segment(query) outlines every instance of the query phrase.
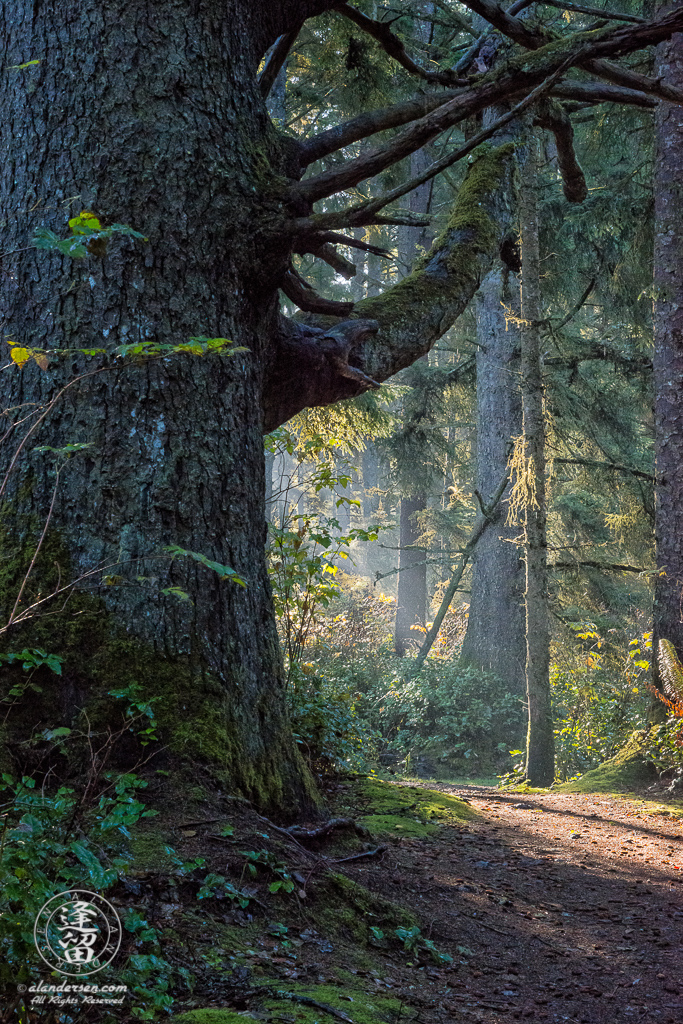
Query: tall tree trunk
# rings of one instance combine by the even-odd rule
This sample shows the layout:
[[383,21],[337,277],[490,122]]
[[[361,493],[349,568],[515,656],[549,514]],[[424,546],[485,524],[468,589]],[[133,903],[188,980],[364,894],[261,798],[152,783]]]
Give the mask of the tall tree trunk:
[[[427,509],[427,497],[423,490],[415,494],[406,493],[401,497],[399,520],[399,567],[397,593],[397,606],[394,637],[394,647],[397,655],[403,657],[410,646],[414,646],[420,637],[411,628],[416,625],[425,626],[428,602],[426,556],[423,552],[409,548],[416,543],[421,532],[418,521],[419,514]],[[428,228],[407,228],[402,231],[402,260],[405,271],[409,273],[420,252],[428,249],[432,241]],[[427,213],[430,209],[433,182],[429,181],[412,192],[410,196],[410,210],[420,213]],[[410,177],[420,174],[430,162],[429,153],[424,148],[411,156]],[[404,476],[410,476],[409,472],[403,467]],[[405,429],[410,429],[410,424],[405,424]]]
[[[519,388],[519,328],[512,323],[506,325],[504,309],[518,306],[519,279],[516,273],[504,265],[500,265],[486,276],[475,300],[478,348],[476,358],[477,387],[476,440],[476,471],[477,487],[485,502],[489,501],[505,471],[514,437],[522,433],[521,398]],[[509,691],[520,696],[524,695],[526,652],[524,602],[524,573],[520,548],[516,540],[520,528],[506,524],[508,505],[505,499],[495,510],[490,528],[482,535],[475,552],[468,623],[462,653],[462,661],[493,673],[504,681]]]
[[400,533],[399,574],[397,608],[395,624],[394,645],[396,654],[401,657],[405,656],[409,648],[419,644],[422,635],[411,630],[414,625],[424,626],[427,600],[425,561],[425,553],[408,547],[417,543],[420,532],[416,517],[425,507],[425,500],[423,494],[415,498],[401,498],[399,529]]
[[540,272],[538,208],[538,140],[530,133],[520,188],[520,209],[522,252],[522,297],[521,362],[524,463],[518,470],[523,506],[526,578],[525,602],[526,620],[526,674],[528,714],[526,777],[533,786],[548,786],[554,782],[554,740],[549,675],[549,645],[546,520],[544,396],[541,356],[541,332],[539,326],[542,314]]
[[[190,778],[217,791],[235,787],[263,807],[290,809],[313,800],[313,787],[292,740],[285,713],[283,676],[264,558],[264,467],[260,412],[264,345],[272,334],[277,310],[273,284],[285,265],[288,247],[266,228],[279,217],[272,201],[253,188],[266,163],[283,168],[286,150],[269,123],[255,78],[261,39],[279,32],[271,5],[147,4],[144,0],[39,4],[28,0],[0,7],[0,36],[8,63],[21,63],[29,53],[50,56],[34,68],[0,76],[0,103],[5,123],[0,164],[0,211],[4,250],[24,250],[40,225],[65,235],[67,215],[92,209],[104,222],[129,224],[146,235],[146,242],[111,241],[104,256],[77,260],[32,249],[4,258],[0,294],[6,331],[19,346],[70,351],[44,371],[34,363],[2,373],[1,409],[44,407],[64,385],[71,385],[28,443],[59,449],[82,442],[89,447],[63,467],[56,487],[55,456],[35,453],[20,459],[4,493],[3,543],[7,560],[0,597],[5,623],[15,606],[18,590],[53,504],[47,535],[18,610],[58,585],[80,577],[81,585],[62,611],[31,623],[30,646],[42,644],[67,658],[60,692],[44,692],[40,710],[18,708],[7,722],[15,746],[43,713],[57,724],[72,726],[83,707],[97,725],[109,691],[137,682],[156,707],[167,749],[152,764],[172,772],[166,790],[177,797]],[[232,339],[249,349],[237,356],[176,354],[163,359],[123,361],[79,354],[79,350],[138,343],[180,344],[197,335]],[[172,544],[235,570],[248,584],[240,587],[189,556],[170,558]],[[16,648],[29,640],[28,628],[8,630],[8,643]],[[6,440],[0,457],[6,470],[15,448]]]
[[[683,657],[683,429],[681,417],[683,413],[683,118],[679,107],[659,102],[656,118],[654,289],[654,370],[656,437],[656,563],[659,570],[655,578],[654,621],[654,652],[656,656],[659,639],[667,639],[674,645],[679,657]],[[657,48],[656,74],[683,89],[683,34],[677,34]],[[658,11],[664,13],[674,5],[663,4]],[[663,713],[661,706],[655,708],[655,715]]]
[[[484,279],[475,299],[477,340],[476,369],[476,472],[477,488],[485,503],[489,501],[505,473],[514,438],[522,434],[522,411],[519,380],[520,330],[514,320],[506,319],[506,309],[519,314],[519,257],[512,243],[504,249],[507,262],[499,260]],[[510,692],[522,696],[526,690],[525,672],[526,654],[524,596],[524,571],[521,549],[517,540],[518,527],[507,523],[508,504],[505,498],[493,513],[493,521],[478,543],[474,556],[472,588],[467,628],[461,656],[463,662],[493,673],[505,683]],[[522,131],[514,124],[503,137],[520,143]],[[485,111],[484,124],[500,116],[501,108]]]

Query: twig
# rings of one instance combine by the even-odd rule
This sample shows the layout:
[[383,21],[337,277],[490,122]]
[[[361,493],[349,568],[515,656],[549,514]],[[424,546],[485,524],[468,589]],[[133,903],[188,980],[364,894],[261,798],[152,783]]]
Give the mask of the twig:
[[60,473],[60,469],[57,469],[55,482],[51,502],[41,535],[29,566],[19,589],[11,614],[7,623],[8,628],[13,624],[17,610],[32,571],[43,544],[52,517],[58,489]]
[[276,989],[272,986],[259,986],[260,989],[269,991],[278,998],[298,1003],[302,1005],[309,1006],[322,1010],[346,1024],[354,1024],[353,1020],[349,1016],[333,1007],[306,996],[300,995],[283,990]]
[[495,510],[507,486],[509,477],[506,472],[499,484],[490,502],[486,506],[479,495],[478,499],[481,507],[481,513],[475,524],[447,588],[444,594],[441,604],[414,663],[410,665],[407,674],[411,676],[419,672],[437,636],[443,620],[461,580],[470,557],[480,538],[491,521]]
[[333,860],[330,863],[338,864],[350,861],[377,856],[385,852],[389,848],[385,845],[382,845],[373,850],[365,851],[342,858]]

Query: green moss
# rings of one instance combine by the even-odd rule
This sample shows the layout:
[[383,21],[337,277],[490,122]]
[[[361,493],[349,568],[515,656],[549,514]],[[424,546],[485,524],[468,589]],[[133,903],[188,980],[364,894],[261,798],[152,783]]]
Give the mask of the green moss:
[[[515,148],[513,143],[507,143],[495,149],[485,145],[476,150],[476,156],[460,189],[446,228],[434,243],[434,250],[446,246],[450,249],[446,264],[449,270],[458,270],[466,253],[460,251],[460,246],[466,246],[470,258],[473,253],[488,253],[496,244],[499,232],[497,226],[485,208],[485,204],[496,190],[505,173],[506,161],[513,155]],[[468,241],[453,243],[453,234],[467,236]],[[427,265],[430,258],[429,252],[423,258],[418,267]]]
[[[400,1000],[389,996],[369,995],[356,985],[289,985],[273,985],[273,994],[264,997],[262,1003],[263,1009],[293,1020],[298,1024],[321,1024],[332,1017],[319,1007],[305,1005],[307,998],[345,1014],[357,1024],[386,1024],[398,1018],[401,1006]],[[249,1017],[230,1010],[214,1009],[193,1010],[170,1018],[178,1024],[243,1024]]]
[[427,838],[438,831],[438,825],[430,824],[417,820],[412,820],[404,816],[394,815],[365,815],[359,820],[374,835],[380,837],[392,836],[396,837]]
[[173,1015],[171,1019],[178,1024],[245,1024],[245,1016],[230,1010],[218,1009],[197,1009],[178,1015]]
[[514,151],[512,142],[496,148],[481,147],[457,196],[448,224],[431,249],[417,265],[415,271],[396,284],[384,295],[365,299],[355,305],[354,317],[377,319],[381,323],[386,319],[395,325],[413,318],[422,306],[449,300],[454,289],[461,293],[464,278],[478,279],[479,269],[478,260],[481,255],[492,255],[499,238],[499,229],[489,210],[493,198],[506,173],[508,160]]
[[[64,658],[64,674],[60,683],[47,669],[40,669],[31,680],[42,688],[39,694],[30,691],[13,706],[7,722],[16,749],[32,754],[33,749],[25,744],[37,728],[65,726],[83,733],[86,717],[91,730],[118,733],[125,722],[126,700],[111,698],[110,693],[137,683],[142,700],[152,701],[162,749],[152,765],[169,771],[168,783],[160,799],[174,809],[179,793],[188,805],[203,803],[209,786],[241,794],[262,808],[289,811],[298,788],[300,803],[313,808],[321,802],[312,779],[286,730],[272,739],[259,759],[245,748],[245,730],[239,719],[240,707],[231,690],[188,658],[167,659],[112,624],[104,600],[88,593],[74,592],[62,613],[39,616],[12,633],[12,650],[38,646]],[[26,517],[11,536],[0,526],[0,542],[5,556],[0,567],[0,610],[8,618],[39,536],[38,525]],[[48,531],[25,591],[25,606],[72,577],[68,548],[57,531]],[[122,739],[111,766],[127,771],[152,749],[141,748],[133,732]],[[77,773],[87,764],[88,745],[72,743],[67,747],[71,771]],[[1,694],[24,677],[19,666],[3,673]],[[32,773],[34,764],[9,765],[5,751],[1,757],[4,769]],[[264,706],[271,695],[263,692]]]
[[615,756],[596,768],[586,773],[577,780],[557,786],[559,792],[580,793],[630,792],[651,784],[658,777],[654,766],[644,758],[643,752],[645,741],[648,735],[646,731],[635,731],[627,743]]
[[333,933],[341,931],[358,943],[366,945],[371,937],[370,927],[379,927],[383,930],[392,930],[400,926],[411,927],[416,924],[415,918],[404,908],[356,883],[341,874],[329,873],[316,889],[316,898],[321,909],[316,908],[316,918],[324,929]]
[[156,829],[150,825],[140,822],[131,834],[130,849],[133,856],[133,869],[143,871],[169,870],[173,862],[171,856],[166,849],[173,846],[173,837],[167,833]]
[[456,797],[434,790],[385,782],[369,778],[356,785],[353,800],[367,812],[361,820],[372,831],[386,835],[427,836],[437,831],[439,824],[453,824],[478,817],[477,812],[469,805]]
[[332,1020],[319,1008],[307,1006],[285,997],[286,991],[295,996],[309,997],[319,1003],[330,1006],[353,1020],[355,1024],[383,1024],[397,1019],[401,1008],[400,1000],[389,996],[369,995],[357,986],[335,986],[322,984],[314,986],[282,986],[279,992],[264,1000],[264,1007],[269,1010],[295,1016],[296,1024],[323,1024],[323,1019]]

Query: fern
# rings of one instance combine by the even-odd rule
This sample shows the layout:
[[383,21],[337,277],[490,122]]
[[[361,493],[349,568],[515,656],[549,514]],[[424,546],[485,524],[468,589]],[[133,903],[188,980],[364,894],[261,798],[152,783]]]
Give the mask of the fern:
[[672,643],[668,640],[662,638],[658,644],[658,665],[663,685],[664,695],[672,705],[677,705],[679,710],[673,714],[683,714],[683,666]]

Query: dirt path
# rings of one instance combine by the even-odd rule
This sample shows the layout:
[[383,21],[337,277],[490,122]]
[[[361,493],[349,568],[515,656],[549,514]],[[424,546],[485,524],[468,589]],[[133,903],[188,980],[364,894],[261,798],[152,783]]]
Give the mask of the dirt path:
[[450,968],[415,967],[412,974],[405,960],[385,977],[372,979],[377,988],[404,996],[409,1005],[421,1007],[422,1020],[502,1022],[517,1019],[575,1022],[579,1024],[620,1024],[630,1021],[683,1024],[683,820],[650,812],[642,803],[600,795],[549,794],[520,796],[482,787],[456,787],[429,783],[430,787],[467,799],[483,816],[459,828],[443,828],[435,838],[402,841],[387,852],[382,863],[363,861],[347,866],[346,874],[414,909],[422,921],[431,920],[429,938],[455,958]]

